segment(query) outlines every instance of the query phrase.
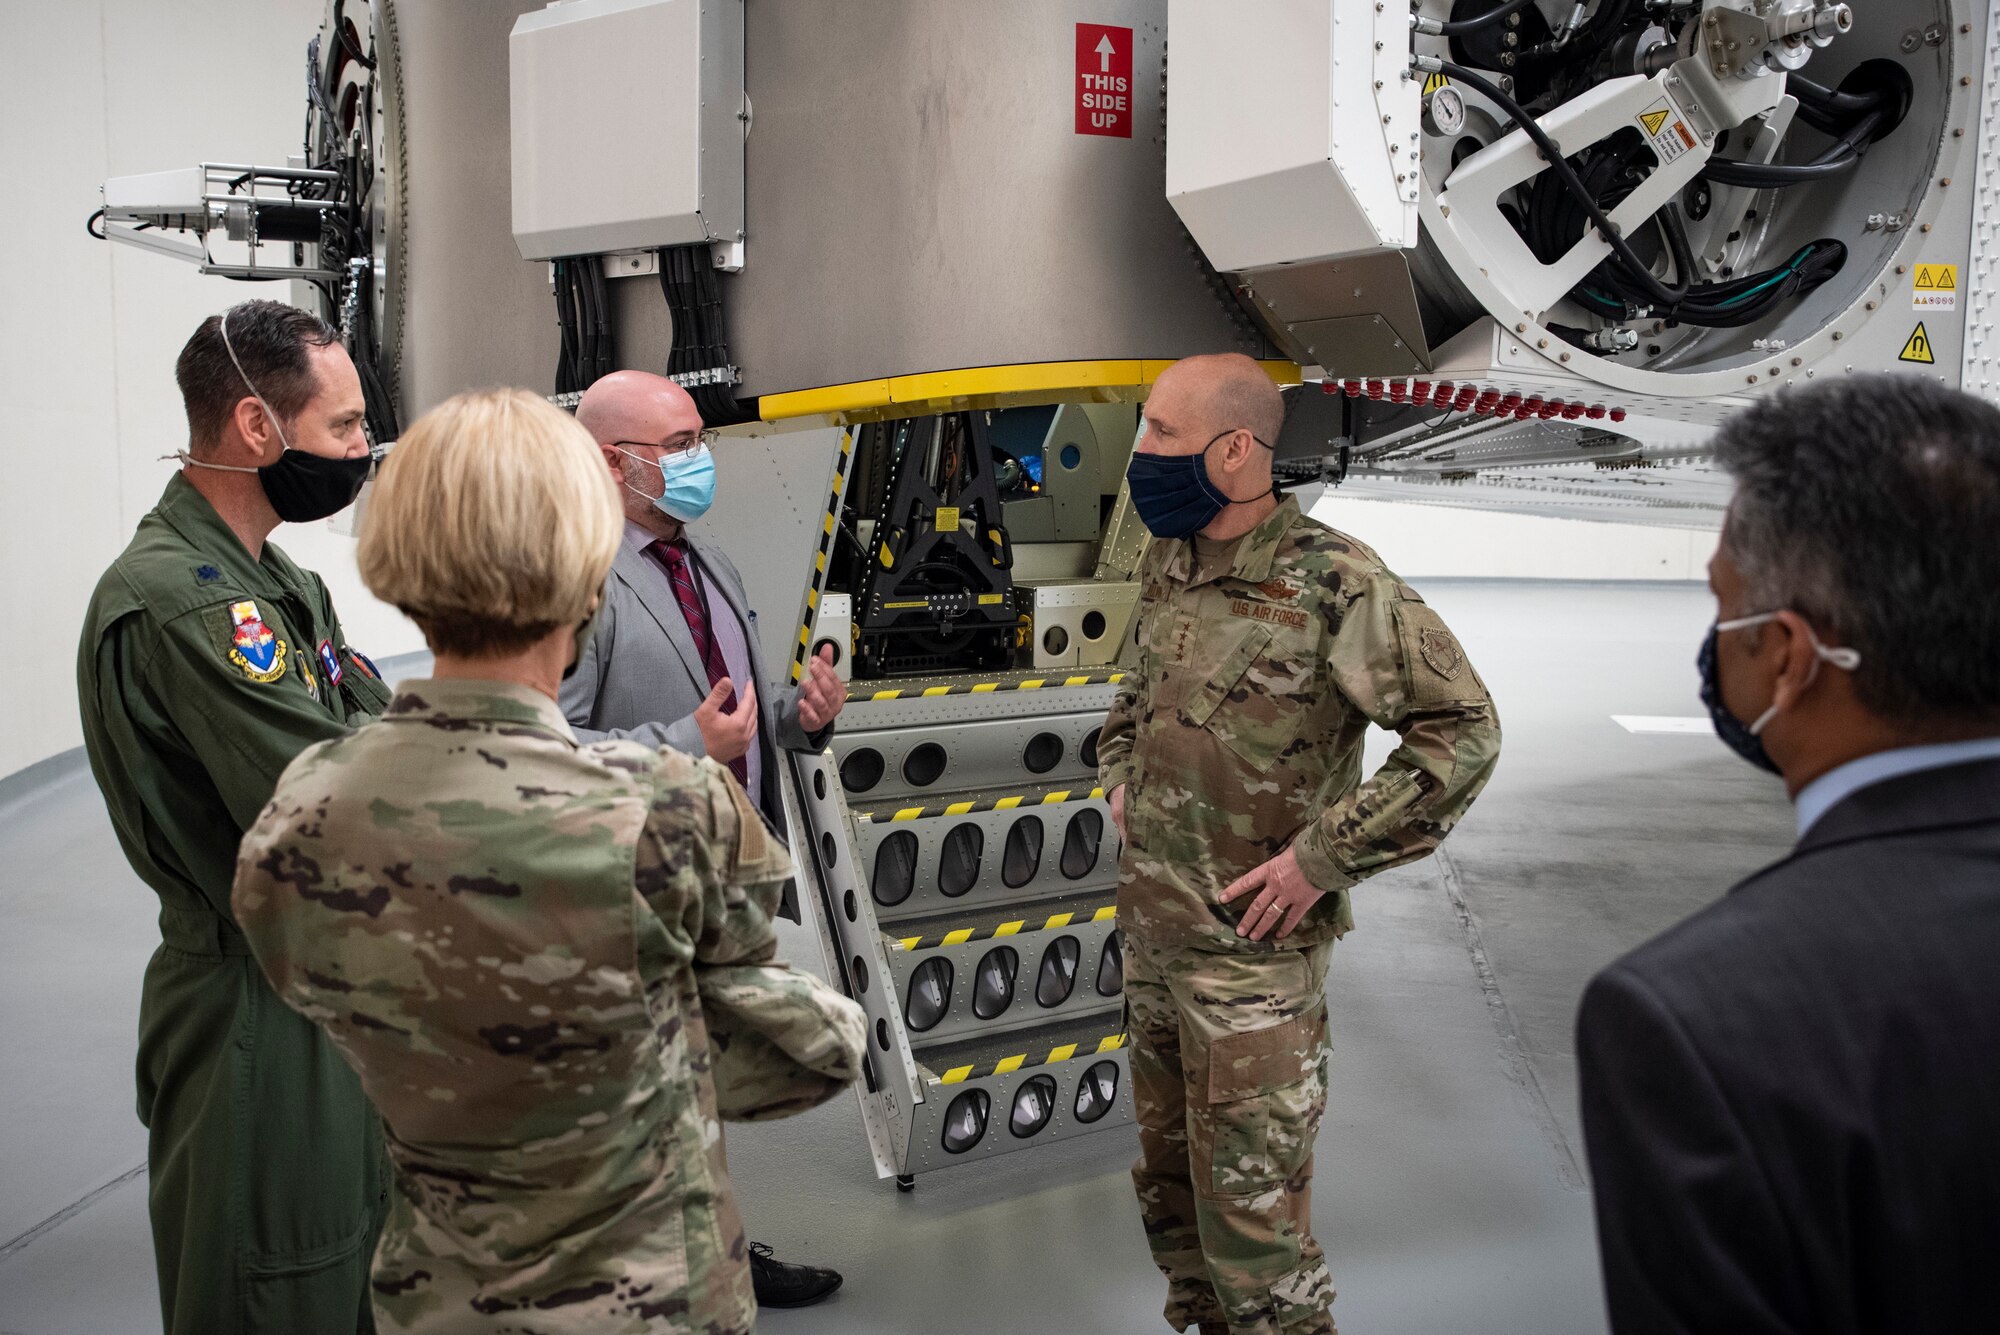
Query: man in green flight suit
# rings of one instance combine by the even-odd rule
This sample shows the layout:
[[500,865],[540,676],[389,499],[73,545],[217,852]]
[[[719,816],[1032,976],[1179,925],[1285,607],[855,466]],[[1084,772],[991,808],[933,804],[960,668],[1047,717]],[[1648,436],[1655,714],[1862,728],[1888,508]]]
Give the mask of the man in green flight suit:
[[359,377],[336,332],[315,316],[278,303],[253,300],[200,324],[175,365],[191,430],[181,469],[93,592],[79,647],[78,687],[87,752],[118,838],[135,871],[159,894],[162,943],[144,975],[137,1068],[139,1117],[149,1130],[150,1210],[164,1323],[168,1335],[345,1335],[372,1330],[367,1278],[385,1204],[386,1181],[377,1121],[354,1075],[320,1030],[274,997],[231,915],[230,895],[239,840],[271,796],[278,776],[302,750],[379,714],[390,697],[371,663],[348,647],[323,582],[265,540],[279,523],[323,519],[352,503],[371,466]]
[[[1123,836],[1117,916],[1125,952],[1125,997],[1140,1158],[1132,1171],[1150,1248],[1169,1284],[1168,1323],[1208,1335],[1332,1335],[1333,1283],[1309,1222],[1314,1143],[1326,1098],[1327,1022],[1324,991],[1334,940],[1353,926],[1349,890],[1362,879],[1429,854],[1471,804],[1496,764],[1501,733],[1488,691],[1443,621],[1366,546],[1311,519],[1273,489],[1272,450],[1285,416],[1280,394],[1257,362],[1236,354],[1185,359],[1162,374],[1144,409],[1144,433],[1127,472],[1132,504],[1155,538],[1139,567],[1141,656],[1123,681],[1099,740],[1100,781]],[[1401,744],[1371,778],[1361,779],[1363,741],[1371,724],[1401,734]]]

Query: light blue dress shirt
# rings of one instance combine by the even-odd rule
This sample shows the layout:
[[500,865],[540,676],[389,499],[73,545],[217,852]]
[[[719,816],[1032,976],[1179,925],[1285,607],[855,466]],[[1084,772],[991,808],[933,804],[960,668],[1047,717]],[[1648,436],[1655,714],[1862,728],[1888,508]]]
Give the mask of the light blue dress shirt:
[[1990,759],[2000,759],[2000,735],[1957,742],[1899,748],[1871,754],[1837,767],[1808,784],[1796,797],[1795,808],[1798,834],[1802,839],[1827,811],[1858,790],[1895,777],[1941,767]]

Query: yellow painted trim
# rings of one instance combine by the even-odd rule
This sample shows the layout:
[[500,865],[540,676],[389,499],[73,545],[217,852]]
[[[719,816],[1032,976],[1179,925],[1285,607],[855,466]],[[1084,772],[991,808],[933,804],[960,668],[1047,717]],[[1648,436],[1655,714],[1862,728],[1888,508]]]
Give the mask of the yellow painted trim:
[[1092,922],[1101,922],[1115,918],[1116,912],[1115,905],[1101,907],[1093,915]]
[[999,1075],[1011,1073],[1019,1069],[1025,1061],[1026,1053],[1002,1058],[996,1065],[994,1074]]
[[892,817],[893,822],[914,820],[923,814],[924,808],[920,807],[899,809]]
[[[759,416],[768,422],[819,416],[843,423],[971,408],[1070,401],[1139,401],[1172,360],[1115,359],[1012,364],[942,370],[847,383],[760,397]],[[1286,360],[1260,362],[1273,382],[1282,386],[1302,383],[1300,366]]]
[[900,944],[902,949],[906,952],[914,951],[921,942],[921,937],[902,938]]
[[973,929],[957,929],[946,934],[942,940],[941,945],[947,947],[961,945],[970,940],[973,934]]
[[1068,1060],[1073,1057],[1077,1049],[1077,1044],[1072,1043],[1059,1046],[1051,1050],[1048,1057],[1048,1063],[1053,1064]]
[[945,1072],[941,1079],[941,1084],[952,1084],[961,1082],[969,1078],[974,1069],[971,1064],[953,1068]]
[[1065,912],[1049,916],[1045,922],[1043,930],[1048,931],[1057,930],[1070,925],[1074,917],[1073,912]]
[[951,689],[947,686],[936,686],[923,689],[922,695],[926,698],[947,695]]
[[949,804],[946,809],[945,814],[949,816],[956,816],[970,813],[976,803],[971,801],[963,801]]
[[995,929],[994,935],[996,938],[1017,935],[1026,925],[1025,920],[1016,920],[1004,923]]
[[995,804],[994,810],[1010,810],[1018,807],[1022,799],[1018,795],[999,799]]
[[1100,1040],[1097,1050],[1100,1053],[1113,1050],[1123,1047],[1127,1036],[1123,1034],[1116,1034]]
[[997,690],[997,683],[977,683],[971,689],[971,693],[989,693]]

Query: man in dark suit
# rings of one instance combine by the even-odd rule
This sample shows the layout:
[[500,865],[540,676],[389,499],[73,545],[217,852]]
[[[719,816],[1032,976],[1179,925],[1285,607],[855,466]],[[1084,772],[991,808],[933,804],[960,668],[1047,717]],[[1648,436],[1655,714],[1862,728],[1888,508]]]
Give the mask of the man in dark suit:
[[[564,682],[559,702],[579,739],[626,738],[712,758],[728,766],[781,840],[786,836],[778,750],[817,752],[827,745],[846,692],[828,660],[814,657],[798,686],[773,689],[763,666],[754,617],[736,569],[718,547],[699,541],[685,526],[705,513],[714,496],[714,464],[698,410],[689,395],[671,380],[639,371],[621,371],[594,382],[578,406],[577,419],[596,438],[624,498],[625,531],[595,624],[572,675]],[[768,1307],[799,1307],[818,1302],[840,1287],[842,1277],[833,1270],[780,1262],[760,1243],[752,1243],[751,1269],[758,1303]],[[787,887],[781,912],[799,922],[795,887]]]
[[1790,856],[1601,973],[1586,990],[1578,1025],[1581,1094],[1612,1324],[1618,1333],[1959,1332],[2000,1326],[1993,1286],[2000,1257],[2000,606],[2000,409],[1917,376],[1858,376],[1781,394],[1729,420],[1716,453],[1738,485],[1710,571],[1720,615],[1701,656],[1705,695],[1722,738],[1747,759],[1780,772],[1796,806],[1800,842]]

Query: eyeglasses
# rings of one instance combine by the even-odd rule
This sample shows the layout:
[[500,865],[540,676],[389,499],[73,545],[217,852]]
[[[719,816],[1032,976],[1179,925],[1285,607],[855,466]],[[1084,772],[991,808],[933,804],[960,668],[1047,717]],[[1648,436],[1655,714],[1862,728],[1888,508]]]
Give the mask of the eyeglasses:
[[678,436],[663,442],[653,441],[622,440],[612,442],[613,447],[636,446],[661,449],[664,457],[677,457],[691,453],[698,448],[712,450],[718,431],[706,429],[691,437]]

